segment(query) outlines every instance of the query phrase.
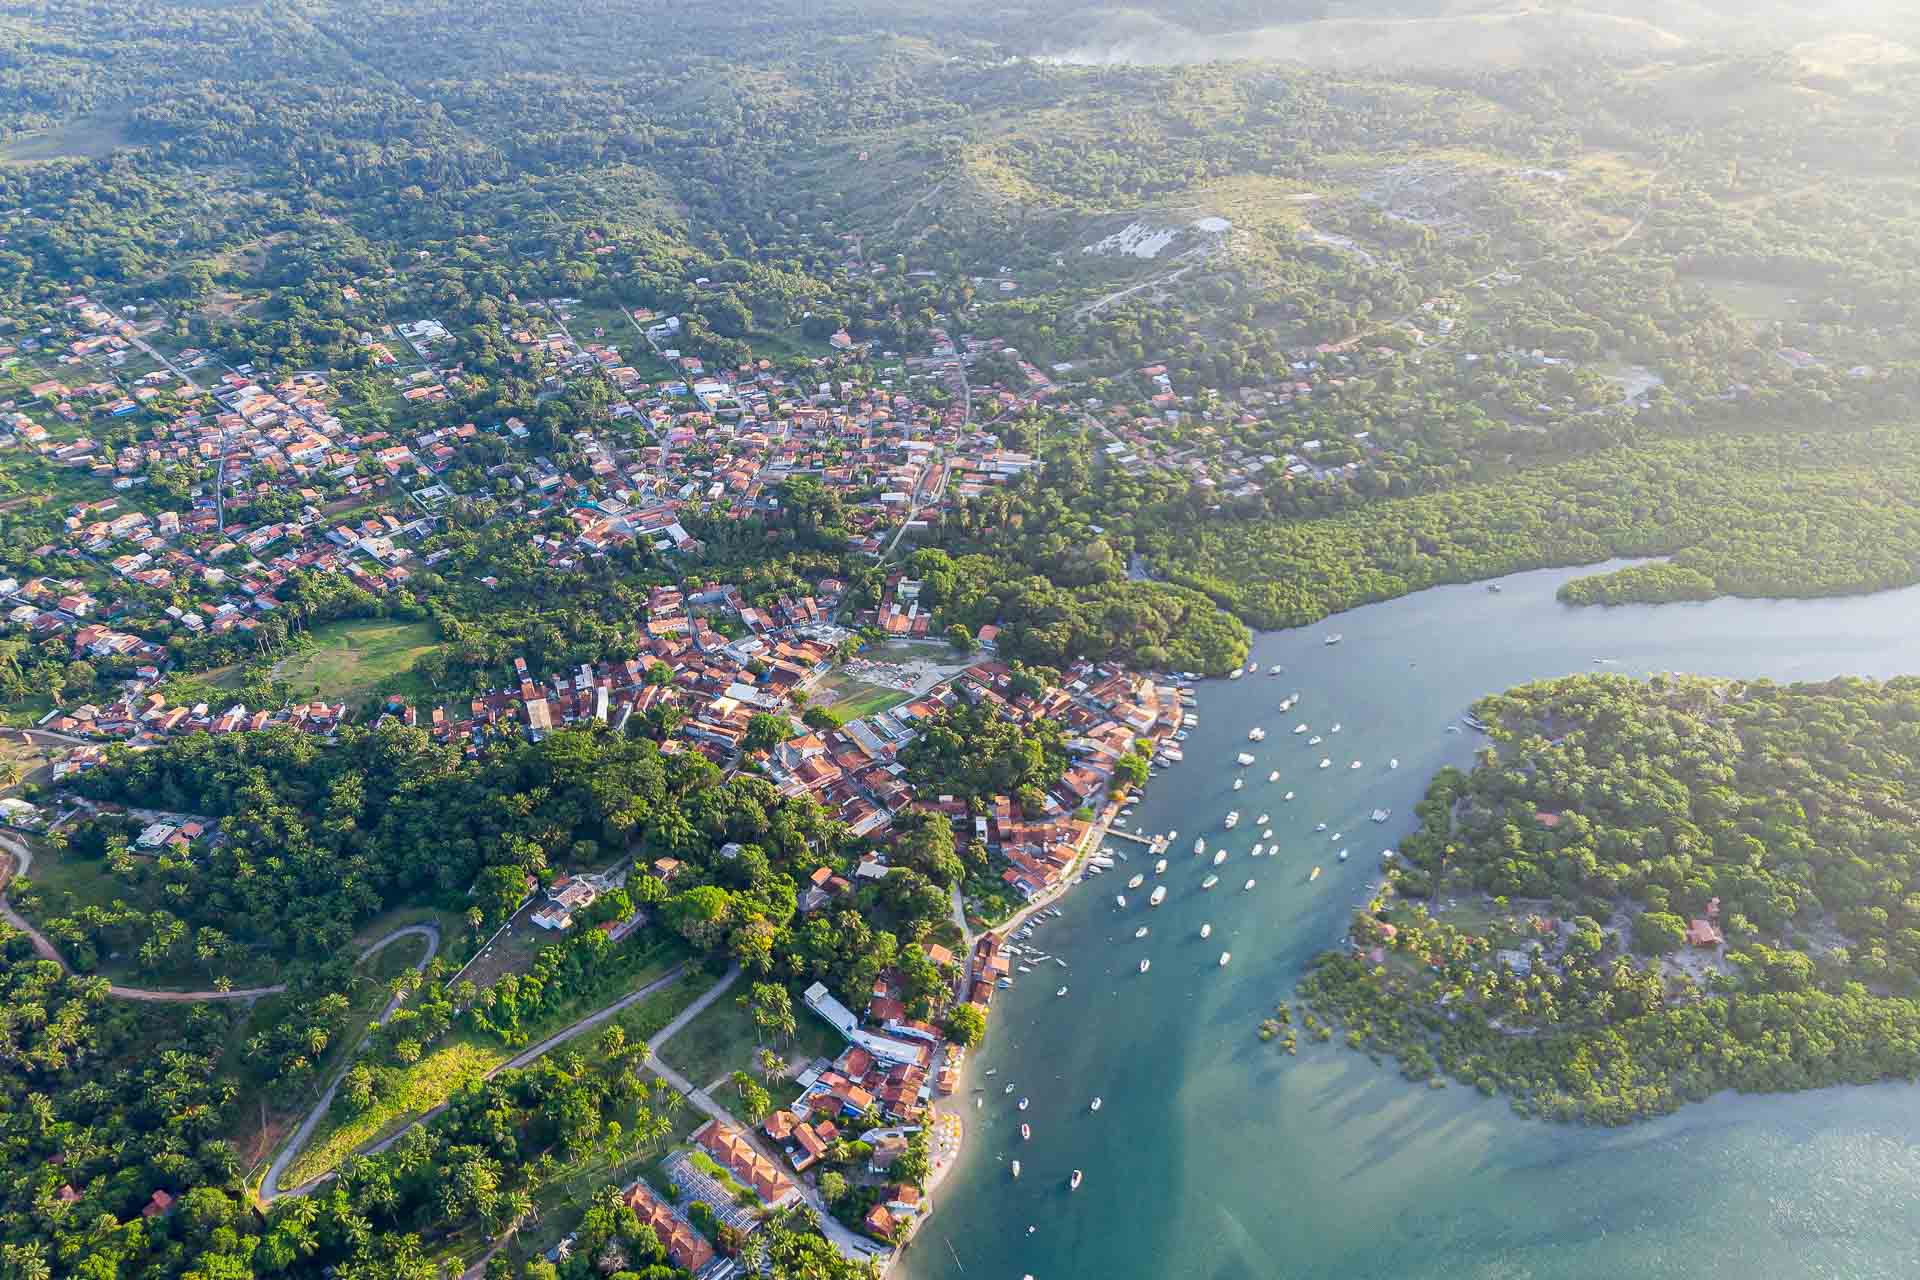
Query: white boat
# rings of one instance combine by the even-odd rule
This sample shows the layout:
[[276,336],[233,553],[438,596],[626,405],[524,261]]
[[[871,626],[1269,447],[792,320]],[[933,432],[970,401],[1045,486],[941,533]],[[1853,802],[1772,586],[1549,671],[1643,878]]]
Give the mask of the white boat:
[[1028,1108],[1030,1101],[1027,1097],[1023,1097],[1018,1100],[1017,1109],[1023,1112]]
[[1322,822],[1316,825],[1315,832],[1325,832],[1328,828],[1328,823]]
[[1210,923],[1203,923],[1200,932],[1200,936],[1203,940],[1210,937],[1212,927]]
[[1117,907],[1124,909],[1127,905],[1127,898],[1123,895],[1116,895],[1116,901]]
[[1244,787],[1244,779],[1240,778],[1235,778],[1232,785],[1232,790],[1238,791]]
[[1322,874],[1322,868],[1316,865],[1311,870],[1309,878],[1310,882],[1316,880]]
[[1075,1168],[1070,1179],[1070,1189],[1076,1190],[1081,1186],[1083,1175],[1081,1170]]
[[1343,862],[1347,860],[1349,856],[1349,850],[1343,847],[1339,852],[1338,856],[1339,860]]
[[1250,877],[1243,886],[1243,891],[1250,891],[1255,887],[1256,881]]
[[[1265,840],[1271,842],[1274,838],[1274,832],[1272,828],[1267,828],[1263,830],[1262,837]],[[1277,844],[1275,847],[1277,852]]]
[[1149,932],[1149,926],[1141,925],[1134,932],[1134,939],[1140,939],[1145,938]]
[[1399,761],[1397,757],[1392,757],[1389,764],[1390,769],[1397,770],[1399,767]]
[[1219,879],[1217,875],[1209,874],[1202,882],[1201,886],[1203,890],[1209,890],[1217,884]]
[[1233,829],[1237,824],[1240,819],[1240,814],[1238,810],[1231,810],[1225,817],[1223,821],[1223,827],[1229,830]]
[[1248,740],[1256,742],[1263,741],[1267,735],[1267,731],[1262,727],[1256,726],[1248,731]]
[[1241,669],[1237,668],[1229,673],[1228,678],[1231,680],[1238,680],[1242,678],[1244,673]]
[[1062,986],[1061,988],[1057,989],[1056,994],[1057,997],[1065,997],[1068,993],[1068,987]]
[[1276,770],[1271,772],[1268,779],[1269,783],[1277,783],[1280,778],[1280,773]]
[[976,1096],[974,1099],[976,1109],[980,1109],[983,1107],[984,1101],[983,1097]]
[[1227,851],[1223,848],[1215,853],[1211,865],[1216,866],[1222,865],[1227,857]]
[[1319,763],[1318,768],[1324,770],[1330,768],[1331,762],[1329,758],[1323,758]]
[[1140,888],[1144,882],[1144,874],[1137,873],[1127,881],[1127,888],[1131,890]]
[[1343,833],[1335,832],[1330,836],[1330,842],[1338,842],[1342,837]]
[[1376,823],[1383,823],[1389,820],[1391,813],[1391,809],[1381,808],[1376,808],[1370,815],[1371,820]]
[[1245,767],[1254,763],[1255,758],[1251,753],[1242,752],[1237,755],[1236,760],[1241,767]]
[[1253,847],[1250,853],[1250,857],[1258,857],[1262,855],[1266,846],[1262,843],[1256,843]]
[[1340,732],[1343,726],[1341,722],[1335,722],[1329,731],[1336,734]]
[[1231,957],[1231,952],[1223,951],[1220,956],[1218,963],[1220,967],[1225,967],[1229,964]]
[[1324,740],[1319,734],[1309,738],[1308,745],[1320,745]]
[[1275,664],[1269,667],[1268,675],[1275,676],[1284,673],[1284,666],[1280,664]]
[[1194,854],[1197,855],[1204,853],[1205,849],[1205,842],[1204,837],[1196,837],[1193,847]]
[[1170,846],[1177,838],[1179,833],[1177,829],[1173,829],[1168,831],[1164,838],[1166,845]]
[[1156,861],[1153,871],[1155,875],[1165,874],[1168,864],[1166,858],[1161,858]]
[[1292,790],[1285,793],[1283,800],[1285,801],[1290,802],[1295,798],[1295,794]]
[[1149,899],[1149,905],[1152,907],[1158,907],[1165,900],[1166,894],[1166,886],[1163,884],[1156,887]]
[[1264,813],[1255,818],[1255,824],[1263,827],[1267,825],[1269,821],[1269,815]]
[[1292,732],[1297,735],[1309,732],[1309,725],[1303,722],[1295,726]]
[[1340,643],[1344,638],[1343,634],[1339,633],[1333,633],[1326,636],[1323,641],[1324,645],[1331,646]]
[[1148,973],[1150,966],[1150,961],[1146,958],[1142,958],[1139,962],[1138,967],[1138,971],[1142,974]]
[[1358,770],[1362,768],[1362,762],[1356,759],[1351,762],[1350,767],[1351,770]]
[[1031,1137],[1031,1133],[1030,1126],[1025,1123],[1021,1123],[1020,1130],[1023,1141],[1030,1141]]
[[997,1075],[998,1069],[996,1068],[986,1069],[984,1073],[985,1077],[990,1077]]
[[1103,1102],[1102,1097],[1096,1096],[1090,1101],[1090,1111],[1097,1112],[1102,1108]]
[[1010,1095],[1014,1092],[1015,1085],[1010,1082],[1003,1088],[1003,1094]]
[[1249,674],[1255,673],[1259,670],[1257,662],[1249,662],[1244,670]]
[[1011,1176],[1015,1179],[1020,1178],[1021,1168],[1021,1162],[1017,1159],[1012,1161],[1010,1166]]

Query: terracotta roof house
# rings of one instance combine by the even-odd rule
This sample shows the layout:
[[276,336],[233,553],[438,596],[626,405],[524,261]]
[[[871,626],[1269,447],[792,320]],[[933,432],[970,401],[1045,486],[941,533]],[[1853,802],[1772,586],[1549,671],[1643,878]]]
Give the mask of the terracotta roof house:
[[871,1235],[888,1240],[893,1238],[895,1223],[892,1216],[884,1205],[875,1204],[864,1221],[864,1228]]
[[1724,940],[1722,934],[1710,921],[1700,918],[1692,919],[1687,928],[1685,938],[1688,945],[1696,947],[1712,947],[1720,945]]
[[674,1266],[696,1274],[713,1260],[713,1247],[687,1223],[654,1196],[643,1180],[628,1187],[622,1198],[624,1203],[635,1211],[640,1220],[652,1229]]
[[750,1188],[769,1206],[781,1205],[798,1193],[794,1185],[769,1159],[760,1154],[744,1134],[711,1119],[693,1135],[693,1140],[708,1151],[714,1159]]
[[142,1208],[141,1212],[143,1217],[149,1219],[161,1216],[169,1212],[176,1198],[164,1190],[157,1189],[153,1192],[149,1203]]

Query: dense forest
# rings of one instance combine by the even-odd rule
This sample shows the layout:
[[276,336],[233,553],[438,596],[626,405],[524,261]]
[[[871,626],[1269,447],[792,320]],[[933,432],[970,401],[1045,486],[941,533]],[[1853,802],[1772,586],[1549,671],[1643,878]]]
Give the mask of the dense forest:
[[[1723,1088],[1770,1091],[1920,1076],[1920,827],[1906,778],[1920,738],[1920,680],[1792,685],[1685,678],[1581,677],[1524,686],[1479,704],[1496,742],[1469,774],[1444,770],[1420,805],[1421,830],[1401,843],[1383,895],[1353,922],[1353,949],[1324,956],[1300,987],[1306,1006],[1345,1030],[1347,1044],[1396,1056],[1410,1079],[1449,1074],[1539,1115],[1616,1124],[1668,1111]],[[1462,896],[1490,906],[1458,915],[1433,904]]]

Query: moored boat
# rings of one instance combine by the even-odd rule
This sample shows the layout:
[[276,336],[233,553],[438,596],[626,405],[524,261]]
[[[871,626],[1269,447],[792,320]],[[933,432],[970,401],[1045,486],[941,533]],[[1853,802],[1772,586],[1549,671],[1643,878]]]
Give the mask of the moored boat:
[[1220,956],[1218,963],[1220,967],[1225,967],[1229,964],[1231,957],[1231,952],[1223,951]]
[[1246,767],[1254,763],[1255,758],[1251,753],[1241,752],[1236,757],[1236,762],[1242,767]]
[[1316,865],[1312,869],[1309,876],[1310,882],[1316,880],[1321,874],[1322,868]]
[[1156,887],[1150,896],[1148,904],[1152,907],[1158,907],[1165,900],[1166,894],[1166,886],[1163,884]]
[[1210,937],[1212,929],[1211,923],[1207,922],[1202,925],[1200,931],[1200,936],[1203,940]]
[[1209,890],[1218,883],[1218,876],[1209,874],[1203,881],[1201,886],[1203,890]]
[[1081,1170],[1075,1169],[1072,1173],[1070,1180],[1070,1189],[1078,1190],[1082,1182],[1083,1175]]
[[1021,1162],[1017,1159],[1011,1162],[1010,1168],[1011,1176],[1015,1179],[1019,1179],[1021,1172]]
[[1227,857],[1227,851],[1223,848],[1215,853],[1211,865],[1216,866],[1223,864]]
[[1141,974],[1147,973],[1150,968],[1150,960],[1143,958],[1139,961],[1138,970]]
[[1255,886],[1256,882],[1253,878],[1249,878],[1243,886],[1243,892],[1252,890]]
[[1031,1137],[1031,1133],[1030,1126],[1023,1122],[1020,1127],[1021,1136],[1024,1141],[1030,1141]]
[[1093,1112],[1099,1112],[1104,1102],[1100,1096],[1096,1096],[1091,1100],[1089,1109]]

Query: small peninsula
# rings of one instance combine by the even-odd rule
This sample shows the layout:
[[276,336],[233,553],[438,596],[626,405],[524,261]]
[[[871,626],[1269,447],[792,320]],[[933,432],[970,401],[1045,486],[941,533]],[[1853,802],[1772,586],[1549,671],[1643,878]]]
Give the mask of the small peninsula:
[[1474,707],[1493,741],[1470,772],[1441,770],[1417,810],[1421,828],[1401,843],[1378,895],[1354,919],[1347,949],[1323,955],[1298,989],[1304,1004],[1355,1049],[1396,1057],[1408,1079],[1456,1079],[1509,1097],[1522,1114],[1615,1125],[1665,1113],[1724,1089],[1766,1093],[1916,1076],[1920,1063],[1920,817],[1906,781],[1920,750],[1920,678],[1793,685],[1686,677],[1577,676],[1522,686]]

